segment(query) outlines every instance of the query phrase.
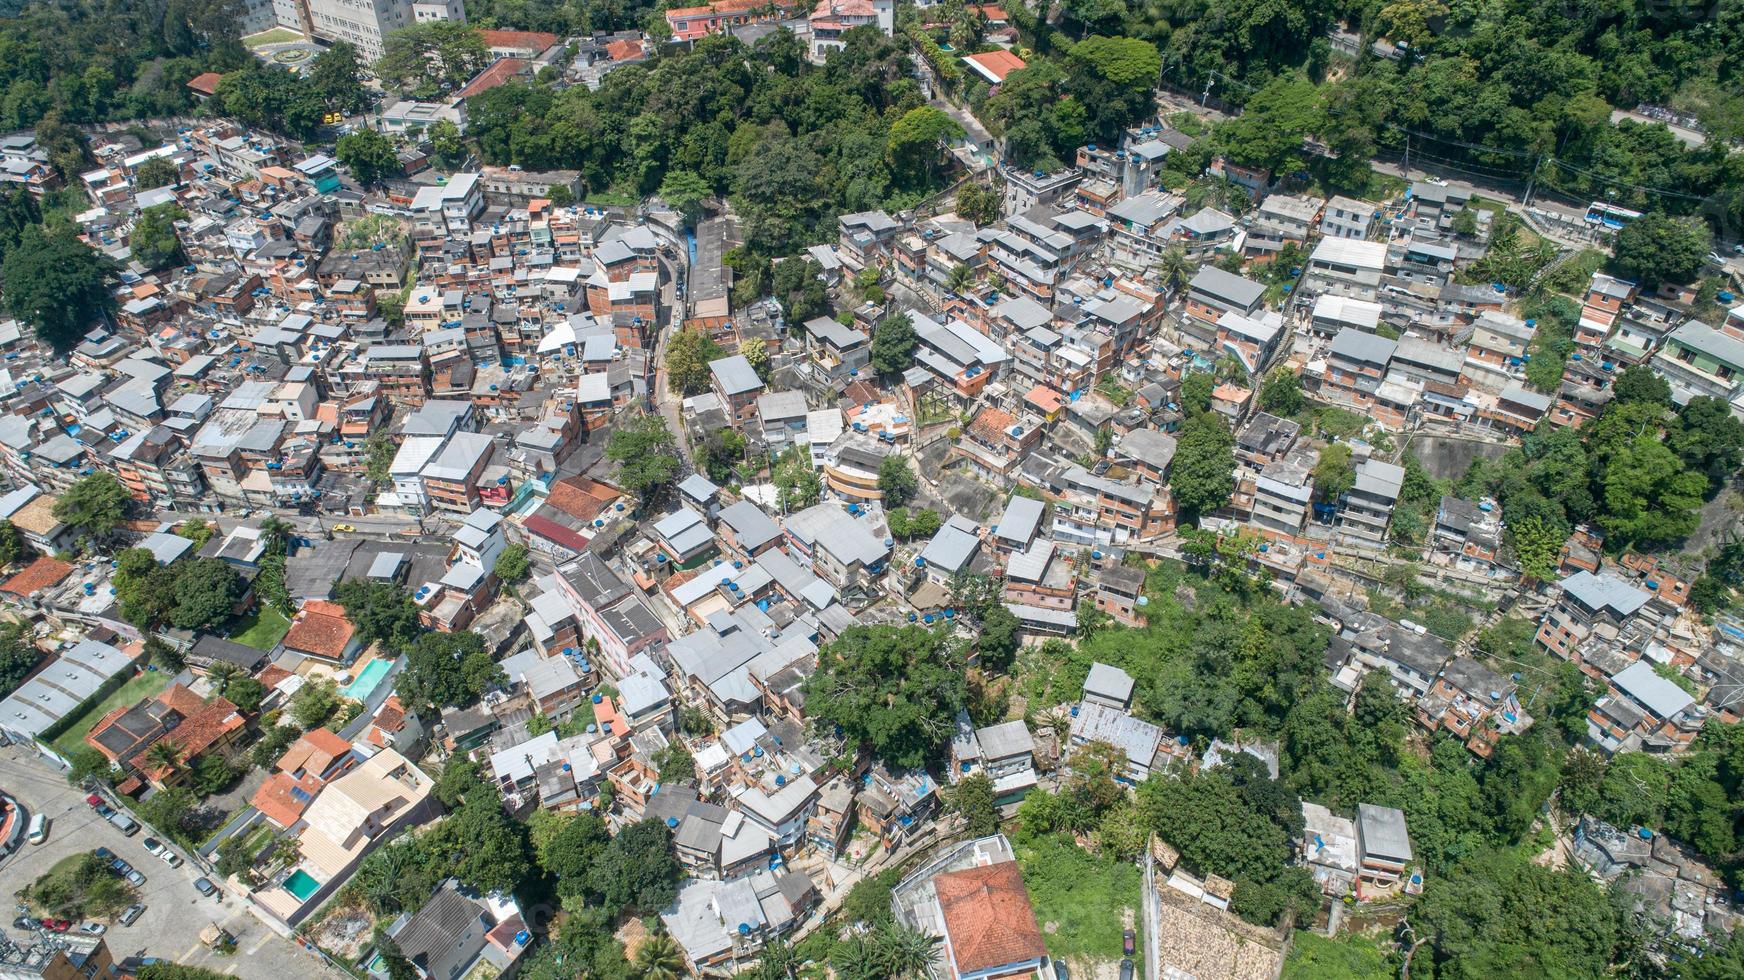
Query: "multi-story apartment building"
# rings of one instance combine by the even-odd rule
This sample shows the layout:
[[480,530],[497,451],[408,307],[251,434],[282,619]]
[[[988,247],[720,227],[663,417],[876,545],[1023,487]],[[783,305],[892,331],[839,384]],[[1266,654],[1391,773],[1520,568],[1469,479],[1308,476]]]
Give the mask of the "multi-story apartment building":
[[1370,458],[1356,466],[1355,483],[1345,496],[1339,519],[1339,532],[1345,538],[1378,547],[1386,541],[1387,528],[1404,479],[1403,467]]
[[494,441],[486,434],[461,432],[452,436],[420,472],[424,495],[431,507],[462,515],[470,515],[480,504],[480,479],[494,456]]
[[1717,330],[1700,321],[1691,319],[1664,336],[1663,345],[1650,362],[1651,368],[1671,385],[1673,401],[1681,405],[1696,397],[1713,397],[1732,404],[1744,391],[1744,336],[1732,330]]
[[1316,247],[1309,260],[1302,287],[1314,293],[1332,293],[1352,298],[1375,301],[1386,268],[1387,248],[1385,243],[1343,238],[1325,238]]
[[1555,655],[1581,664],[1579,649],[1590,637],[1598,637],[1610,644],[1617,643],[1651,596],[1610,573],[1595,573],[1583,570],[1566,578],[1560,583],[1562,594],[1556,605],[1546,612],[1536,636],[1538,644]]

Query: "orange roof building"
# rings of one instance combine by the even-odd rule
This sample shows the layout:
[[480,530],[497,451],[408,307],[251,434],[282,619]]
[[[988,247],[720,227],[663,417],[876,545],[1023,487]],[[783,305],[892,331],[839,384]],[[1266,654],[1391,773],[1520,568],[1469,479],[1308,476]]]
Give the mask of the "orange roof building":
[[482,71],[457,93],[457,99],[466,99],[506,84],[522,71],[526,64],[521,58],[505,57],[498,60]]
[[269,820],[283,829],[289,829],[301,820],[303,813],[318,793],[323,783],[318,778],[307,776],[298,778],[283,772],[277,772],[268,778],[255,793],[250,803]]
[[65,580],[74,571],[71,564],[45,556],[38,559],[0,585],[0,591],[26,598],[43,589],[51,588]]
[[344,608],[336,603],[313,599],[305,602],[297,614],[282,641],[285,648],[293,652],[336,662],[347,662],[360,646],[355,637],[355,629],[346,617]]
[[326,783],[354,766],[358,759],[348,741],[327,729],[321,728],[305,733],[281,756],[275,766],[276,771],[264,782],[251,801],[253,805],[278,826],[288,829],[301,820],[303,813]]
[[932,879],[946,934],[946,952],[954,977],[988,978],[1034,976],[1047,955],[1018,863],[1006,861],[939,874]]
[[1000,84],[1012,72],[1026,67],[1026,63],[1015,54],[1004,50],[997,50],[965,56],[962,60],[975,72],[991,84]]
[[305,733],[287,749],[277,762],[275,768],[281,772],[297,775],[309,774],[322,778],[330,778],[328,771],[336,761],[341,761],[351,753],[352,747],[345,739],[326,728],[318,728]]
[[523,55],[529,57],[535,56],[556,44],[559,40],[558,34],[542,32],[491,29],[479,31],[486,47],[494,53],[505,56]]
[[219,73],[209,71],[196,76],[186,83],[187,87],[201,96],[209,97],[215,94],[216,88],[223,76]]

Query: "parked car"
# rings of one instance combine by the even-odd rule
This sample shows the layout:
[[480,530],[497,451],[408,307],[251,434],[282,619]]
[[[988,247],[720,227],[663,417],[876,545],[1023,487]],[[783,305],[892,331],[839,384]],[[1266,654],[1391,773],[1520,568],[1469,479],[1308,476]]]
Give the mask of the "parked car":
[[31,816],[27,828],[27,841],[33,845],[39,845],[47,842],[50,826],[50,821],[48,817],[40,812]]
[[115,857],[109,863],[109,869],[119,876],[125,877],[127,873],[131,871],[132,867],[128,862],[121,858]]
[[1122,936],[1124,955],[1128,957],[1134,955],[1136,939],[1135,931],[1129,928],[1124,930]]
[[123,926],[131,926],[142,915],[145,910],[146,906],[136,903],[128,907],[118,918],[119,923]]
[[102,846],[98,846],[92,852],[95,856],[106,861],[116,857],[108,848]]
[[95,922],[87,922],[82,924],[78,927],[80,932],[91,935],[103,935],[107,930],[107,926],[101,923]]
[[105,805],[105,800],[99,795],[94,793],[89,795],[85,799],[86,803],[94,808]]
[[142,839],[142,844],[147,852],[155,856],[160,856],[165,849],[162,843],[149,836]]
[[107,819],[117,812],[105,804],[100,804],[95,807],[95,811],[100,818]]
[[167,847],[164,847],[158,855],[158,857],[171,867],[174,868],[180,867],[183,863],[183,859],[178,855]]
[[46,919],[42,921],[42,928],[55,933],[64,933],[68,931],[72,928],[72,924],[70,920],[62,919]]
[[1070,980],[1070,974],[1066,963],[1062,959],[1056,958],[1053,961],[1053,969],[1056,980]]
[[104,818],[123,832],[124,836],[133,836],[139,832],[141,825],[124,813],[113,812]]
[[28,931],[35,931],[40,925],[39,920],[30,917],[26,915],[21,915],[13,920],[13,928]]
[[131,868],[124,875],[125,879],[131,884],[137,887],[143,885],[147,878],[140,872]]
[[1119,974],[1120,980],[1133,980],[1134,976],[1134,962],[1129,958],[1123,958],[1120,963]]
[[217,888],[206,877],[199,877],[192,883],[201,896],[209,896],[213,895],[217,892]]

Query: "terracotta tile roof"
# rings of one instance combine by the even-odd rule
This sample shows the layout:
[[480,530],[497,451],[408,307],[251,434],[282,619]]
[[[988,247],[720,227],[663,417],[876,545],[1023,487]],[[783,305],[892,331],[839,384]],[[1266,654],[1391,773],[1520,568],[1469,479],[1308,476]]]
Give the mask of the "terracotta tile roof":
[[621,491],[612,485],[580,476],[554,481],[547,494],[545,504],[565,514],[582,521],[590,521],[599,514],[602,509],[621,495]]
[[1033,909],[1017,862],[1007,862],[940,874],[932,880],[959,975],[1040,958],[1046,954]]
[[991,443],[997,443],[1004,438],[1004,433],[1017,421],[1011,413],[987,406],[977,414],[970,427],[972,432],[985,441]]
[[496,49],[517,49],[541,52],[557,43],[559,39],[556,34],[540,32],[493,29],[480,30],[487,48]]
[[319,776],[324,775],[328,767],[351,750],[351,745],[343,738],[326,728],[318,728],[305,733],[281,756],[275,766],[279,771],[293,774],[300,770]]
[[270,690],[284,680],[295,675],[290,671],[277,665],[267,665],[257,677],[264,687]]
[[646,53],[641,40],[625,39],[609,43],[606,47],[606,52],[609,60],[616,62],[641,57]]
[[38,559],[0,585],[0,591],[27,597],[38,591],[58,584],[67,578],[74,570],[71,564],[44,556]]
[[157,700],[184,718],[189,717],[199,712],[205,703],[199,696],[182,684],[174,683],[157,695]]
[[285,772],[277,772],[270,777],[260,786],[250,803],[264,815],[280,826],[289,828],[300,820],[303,812],[323,785],[319,779],[308,775],[298,780]]
[[874,386],[863,380],[855,380],[845,387],[843,393],[844,399],[861,404],[882,402],[883,394]]
[[523,525],[527,532],[547,539],[572,551],[581,552],[587,548],[589,538],[548,518],[535,514],[525,518]]
[[465,99],[505,84],[521,71],[525,63],[520,58],[502,58],[485,69],[472,79],[457,95],[457,99]]
[[1063,406],[1064,402],[1063,396],[1053,389],[1047,386],[1038,384],[1025,394],[1025,401],[1034,405],[1049,413],[1056,411]]
[[194,77],[185,84],[192,90],[208,96],[215,94],[216,88],[223,76],[217,72],[206,72]]
[[291,650],[337,660],[343,657],[354,633],[354,628],[345,617],[343,606],[323,600],[308,600],[298,613],[283,639],[284,645]]
[[1004,50],[996,50],[967,56],[962,60],[970,62],[980,71],[997,82],[1002,82],[1013,71],[1027,67],[1026,63],[1016,55]]
[[[202,705],[160,740],[178,746],[182,752],[184,764],[192,762],[228,735],[242,728],[245,722],[235,706],[221,695]],[[145,763],[146,753],[142,752],[133,758],[132,763],[152,781],[161,782],[167,771],[160,768],[150,768]]]

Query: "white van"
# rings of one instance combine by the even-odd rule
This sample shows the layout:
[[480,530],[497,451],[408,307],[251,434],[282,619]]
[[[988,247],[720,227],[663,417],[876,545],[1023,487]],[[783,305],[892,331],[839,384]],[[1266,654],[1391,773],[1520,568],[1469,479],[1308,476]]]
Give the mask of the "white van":
[[49,821],[45,815],[39,813],[32,816],[28,824],[27,837],[30,844],[37,845],[43,844],[48,839]]

